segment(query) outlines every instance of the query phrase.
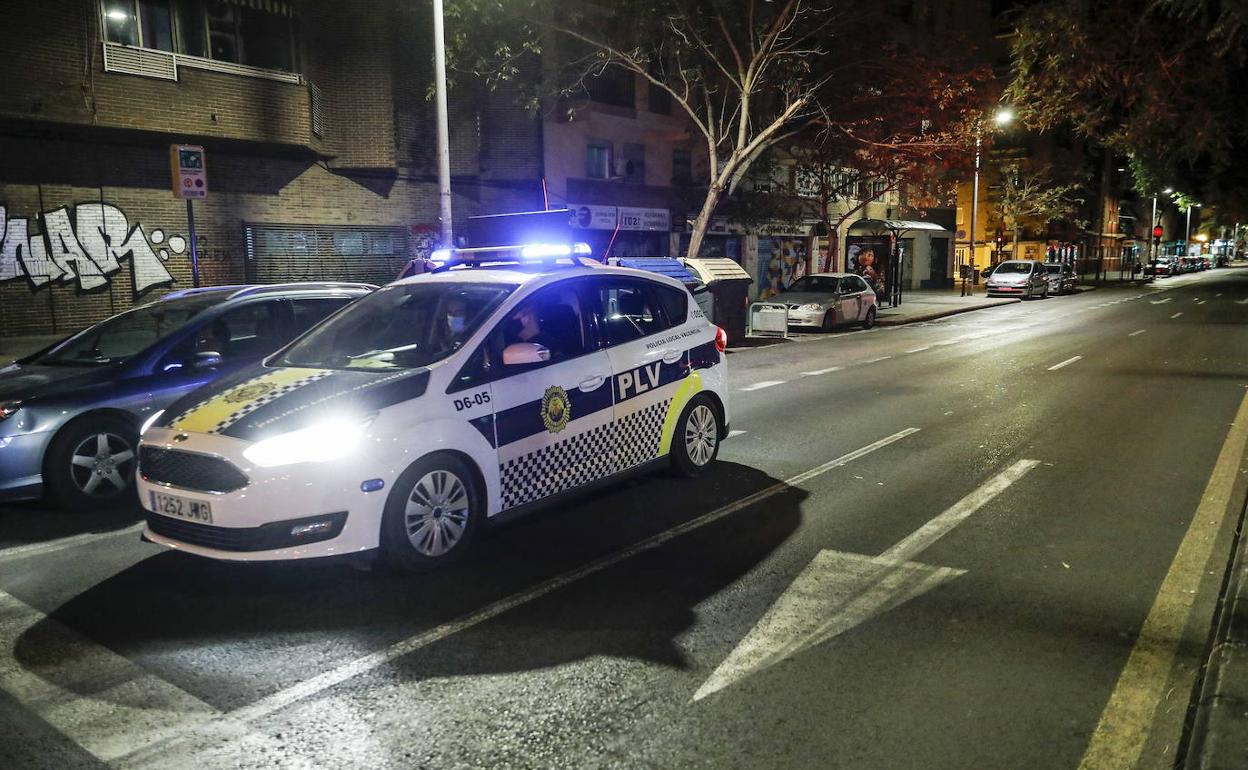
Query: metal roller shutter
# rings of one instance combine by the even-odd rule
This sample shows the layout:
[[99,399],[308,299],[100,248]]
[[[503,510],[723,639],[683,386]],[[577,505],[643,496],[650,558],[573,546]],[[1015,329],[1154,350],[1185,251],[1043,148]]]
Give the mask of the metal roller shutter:
[[384,284],[393,281],[410,258],[408,231],[404,227],[301,225],[244,223],[247,281],[255,283],[278,283],[309,280],[318,281],[334,280],[355,281]]

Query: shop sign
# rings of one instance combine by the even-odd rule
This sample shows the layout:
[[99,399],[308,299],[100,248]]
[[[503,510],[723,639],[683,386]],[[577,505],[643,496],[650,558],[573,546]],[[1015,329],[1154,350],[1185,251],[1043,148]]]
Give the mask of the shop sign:
[[571,223],[573,227],[587,229],[614,230],[618,226],[621,231],[669,231],[671,226],[670,212],[666,209],[571,204],[569,208],[572,214]]
[[665,209],[620,207],[619,213],[620,230],[669,231],[671,226],[670,211]]

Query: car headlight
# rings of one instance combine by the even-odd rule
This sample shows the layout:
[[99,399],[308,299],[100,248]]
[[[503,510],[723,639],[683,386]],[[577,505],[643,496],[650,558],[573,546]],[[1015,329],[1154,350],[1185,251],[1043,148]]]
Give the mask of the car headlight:
[[158,410],[145,420],[140,429],[140,437],[144,433],[163,415],[165,410]]
[[19,410],[22,402],[18,401],[8,401],[6,402],[0,402],[0,421],[7,419]]
[[797,309],[802,311],[813,312],[817,312],[823,310],[823,308],[820,304],[816,303],[810,303],[802,305]]
[[243,451],[244,458],[261,467],[274,467],[300,463],[326,462],[341,458],[351,453],[357,447],[374,415],[363,419],[335,419],[259,441]]

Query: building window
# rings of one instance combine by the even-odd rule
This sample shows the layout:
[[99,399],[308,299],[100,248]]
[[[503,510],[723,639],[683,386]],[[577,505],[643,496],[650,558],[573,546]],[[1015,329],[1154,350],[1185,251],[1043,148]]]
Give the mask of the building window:
[[650,83],[649,87],[648,100],[649,111],[656,114],[670,115],[672,110],[672,98],[670,93],[665,89]]
[[625,182],[644,184],[645,178],[645,145],[637,143],[623,143],[622,148],[622,162],[616,170],[616,176],[622,177]]
[[289,4],[281,0],[258,2],[251,0],[101,0],[104,17],[105,38],[110,42],[154,49],[269,69],[293,71],[297,68],[297,26]]
[[635,82],[634,73],[615,67],[608,67],[599,75],[589,80],[586,86],[590,100],[614,106],[635,109]]
[[612,144],[607,141],[590,139],[587,144],[586,153],[586,177],[592,179],[608,179],[611,175],[611,154]]
[[687,185],[692,183],[692,167],[690,150],[678,148],[673,150],[672,157],[672,184],[681,185]]

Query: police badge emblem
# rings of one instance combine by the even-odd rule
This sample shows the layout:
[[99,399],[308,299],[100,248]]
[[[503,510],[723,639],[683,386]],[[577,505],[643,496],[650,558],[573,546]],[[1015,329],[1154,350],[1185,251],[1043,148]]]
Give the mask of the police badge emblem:
[[563,430],[571,418],[571,407],[570,400],[565,390],[558,386],[551,386],[546,389],[541,402],[541,414],[543,422],[547,430],[552,433],[557,433]]

